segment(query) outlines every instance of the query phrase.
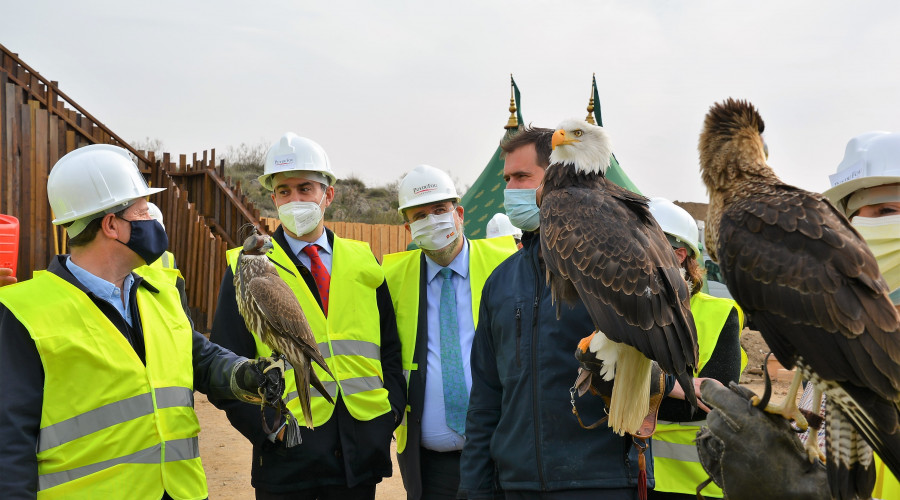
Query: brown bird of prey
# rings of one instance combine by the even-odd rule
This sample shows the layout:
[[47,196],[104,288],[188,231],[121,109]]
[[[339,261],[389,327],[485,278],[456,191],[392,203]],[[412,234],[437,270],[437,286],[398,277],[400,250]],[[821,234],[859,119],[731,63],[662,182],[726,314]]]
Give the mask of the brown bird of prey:
[[546,170],[540,202],[542,255],[558,315],[563,314],[559,300],[572,301],[579,298],[587,308],[596,330],[589,341],[582,341],[603,364],[602,379],[613,382],[608,425],[617,433],[635,434],[649,410],[651,360],[657,361],[662,369],[677,378],[693,408],[697,405],[692,379],[697,360],[696,331],[689,307],[690,293],[668,240],[649,211],[648,199],[618,186],[604,177],[611,159],[611,145],[604,128],[574,119],[563,122],[552,138],[551,164]]
[[[781,413],[805,428],[807,422],[797,409],[796,396],[801,374],[815,384],[814,408],[818,408],[822,392],[826,395],[826,464],[832,495],[836,498],[869,498],[875,481],[871,445],[896,476],[900,473],[900,316],[888,297],[888,287],[869,248],[845,217],[822,196],[782,183],[767,164],[763,139],[764,121],[749,102],[729,99],[712,107],[706,116],[699,143],[701,174],[710,196],[705,243],[711,257],[719,263],[732,296],[753,319],[781,365],[799,368],[783,406],[766,410]],[[811,461],[819,454],[813,435],[806,441]]]
[[300,404],[306,427],[313,428],[313,421],[310,405],[310,385],[314,386],[330,403],[335,403],[313,370],[312,360],[334,378],[319,350],[314,335],[294,293],[278,274],[276,268],[266,255],[273,247],[269,236],[253,233],[244,242],[242,250],[239,255],[234,278],[237,305],[248,329],[257,334],[262,342],[273,350],[273,357],[282,355],[292,367]]

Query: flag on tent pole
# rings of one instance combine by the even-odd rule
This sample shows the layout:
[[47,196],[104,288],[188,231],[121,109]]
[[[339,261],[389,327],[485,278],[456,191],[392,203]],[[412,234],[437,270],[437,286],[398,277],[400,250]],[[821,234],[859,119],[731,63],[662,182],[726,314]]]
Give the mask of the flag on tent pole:
[[[607,179],[622,187],[638,194],[642,194],[635,184],[629,178],[621,167],[614,153],[611,159],[611,164],[605,175]],[[603,126],[600,102],[596,81],[596,77],[594,74],[592,84],[592,96],[588,107],[589,117],[592,111],[597,125]]]
[[[487,222],[497,213],[505,212],[503,205],[505,184],[503,177],[504,161],[501,157],[502,149],[498,146],[490,160],[478,178],[463,196],[460,203],[465,208],[464,219],[464,231],[467,237],[476,239],[485,237]],[[520,93],[514,80],[510,74],[511,90],[510,105],[509,109],[510,115],[503,138],[515,132],[523,123],[520,104]]]

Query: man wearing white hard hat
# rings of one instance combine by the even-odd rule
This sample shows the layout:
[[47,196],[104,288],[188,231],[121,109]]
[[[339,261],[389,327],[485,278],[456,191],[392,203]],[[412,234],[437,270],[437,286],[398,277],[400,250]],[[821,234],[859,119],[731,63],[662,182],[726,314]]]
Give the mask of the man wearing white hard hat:
[[[699,255],[699,231],[695,220],[687,211],[665,198],[655,197],[649,201],[649,210],[666,235],[683,270],[691,292],[690,308],[696,324],[699,362],[694,377],[712,378],[727,386],[732,381],[737,382],[748,359],[739,344],[744,320],[743,312],[734,300],[715,297],[702,292],[702,271],[697,261]],[[701,465],[694,440],[700,427],[706,423],[705,414],[701,409],[694,413],[685,401],[665,397],[660,406],[656,430],[653,436],[653,454],[655,485],[648,493],[648,499],[687,500],[696,498],[698,484],[707,479],[708,475]],[[721,498],[725,495],[713,482],[701,491],[706,498]]]
[[493,238],[503,236],[512,236],[516,242],[518,248],[521,248],[522,230],[514,226],[511,222],[508,215],[504,213],[496,213],[488,222],[486,228],[486,238]]
[[[881,273],[891,290],[890,297],[895,306],[900,310],[900,134],[876,131],[862,134],[853,138],[847,144],[844,156],[835,173],[829,176],[830,188],[823,193],[850,221],[851,225],[860,233],[874,254]],[[873,498],[900,498],[900,484],[876,455],[875,464],[877,477]],[[818,405],[824,416],[825,401],[819,402],[812,401],[813,384],[808,384],[800,400],[800,407],[808,410]],[[826,450],[824,425],[818,435],[820,450]],[[806,433],[800,438],[808,439]]]
[[[279,434],[267,435],[261,430],[259,409],[251,410],[230,401],[212,401],[226,412],[231,423],[253,444],[251,479],[258,499],[374,499],[376,484],[392,473],[390,450],[393,428],[398,424],[406,403],[399,342],[393,310],[384,274],[367,243],[341,238],[324,226],[323,212],[334,200],[336,179],[324,149],[312,140],[288,132],[268,149],[260,184],[272,192],[271,197],[282,223],[272,236],[273,249],[269,254],[281,277],[295,293],[314,334],[320,351],[337,381],[316,366],[317,375],[335,402],[334,406],[313,387],[309,388],[314,429],[300,428],[302,444],[286,449]],[[221,286],[211,339],[241,355],[267,355],[272,351],[260,341],[259,335],[248,330],[237,308],[233,276],[240,247],[227,252],[228,266]],[[289,368],[285,392],[288,408],[303,419],[293,376]]]
[[56,218],[53,223],[67,227],[72,255],[55,256],[46,271],[36,272],[33,279],[0,289],[0,466],[0,489],[4,498],[80,499],[136,497],[152,499],[201,499],[209,496],[198,448],[199,423],[193,409],[194,389],[212,396],[258,402],[257,368],[268,361],[252,362],[214,344],[193,329],[186,307],[183,281],[177,271],[146,267],[160,256],[167,246],[166,233],[148,214],[146,197],[163,189],[150,189],[126,150],[111,145],[92,145],[73,151],[57,161],[46,182],[49,200]]
[[459,460],[464,441],[464,428],[471,377],[469,359],[483,284],[493,269],[518,249],[511,237],[470,240],[463,235],[464,208],[458,205],[460,198],[450,177],[442,170],[426,165],[418,165],[403,178],[399,186],[399,211],[418,249],[384,256],[383,266],[390,289],[403,348],[403,365],[407,378],[408,409],[396,431],[399,464],[409,500],[428,499],[455,499],[459,484]]

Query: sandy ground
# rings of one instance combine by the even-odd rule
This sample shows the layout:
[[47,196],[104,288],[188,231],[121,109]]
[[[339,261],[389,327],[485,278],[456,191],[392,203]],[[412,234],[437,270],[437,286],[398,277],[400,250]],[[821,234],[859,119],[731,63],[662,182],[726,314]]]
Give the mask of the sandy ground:
[[[195,392],[195,408],[201,425],[200,444],[201,458],[206,472],[211,500],[254,499],[254,491],[250,484],[251,446],[245,438],[230,425],[224,413],[209,403],[205,395]],[[405,493],[396,460],[395,447],[392,443],[392,456],[394,460],[394,469],[393,476],[382,481],[378,486],[376,492],[376,500],[384,500],[405,499]]]
[[[195,403],[196,411],[201,424],[200,445],[202,461],[206,471],[211,499],[250,499],[254,497],[253,489],[250,485],[250,472],[251,446],[237,431],[233,429],[224,414],[211,405],[204,395],[197,393]],[[748,365],[741,378],[741,383],[748,386],[758,394],[762,394],[763,386],[762,377],[760,368],[768,348],[757,331],[745,330],[742,336],[742,344],[748,355]],[[394,469],[393,476],[382,481],[377,488],[376,500],[405,499],[405,493],[397,466],[395,453],[392,444],[392,457],[394,457]],[[790,380],[785,378],[773,382],[773,391],[776,396],[784,397]]]

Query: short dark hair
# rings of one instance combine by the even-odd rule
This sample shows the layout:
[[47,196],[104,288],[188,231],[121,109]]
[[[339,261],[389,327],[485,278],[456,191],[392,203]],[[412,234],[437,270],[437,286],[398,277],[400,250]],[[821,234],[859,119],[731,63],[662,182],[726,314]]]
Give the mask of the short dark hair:
[[550,156],[552,149],[552,136],[555,131],[552,129],[525,125],[516,132],[507,136],[501,141],[500,146],[503,152],[502,157],[520,148],[529,144],[534,144],[537,157],[537,164],[543,168],[547,168],[550,164]]
[[[101,216],[96,218],[89,222],[81,232],[75,236],[70,238],[68,245],[71,247],[81,247],[86,245],[93,241],[101,226],[102,220],[108,214],[104,212]],[[130,203],[127,207],[115,213],[116,217],[122,218],[125,211],[131,206]],[[70,223],[64,227],[69,227]]]

